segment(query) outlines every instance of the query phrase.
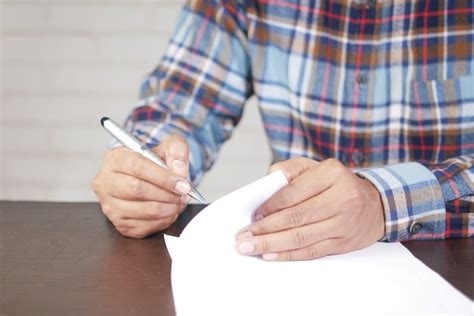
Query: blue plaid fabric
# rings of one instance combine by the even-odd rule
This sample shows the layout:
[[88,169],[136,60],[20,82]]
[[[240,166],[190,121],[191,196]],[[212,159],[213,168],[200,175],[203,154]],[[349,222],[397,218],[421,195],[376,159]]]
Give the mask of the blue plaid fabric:
[[461,0],[431,1],[291,1],[270,0],[250,1],[191,1],[184,6],[165,56],[143,84],[142,91],[143,101],[129,116],[125,126],[152,148],[168,135],[175,133],[184,136],[190,145],[191,157],[191,178],[196,183],[213,164],[221,146],[231,135],[241,116],[248,97],[256,96],[266,132],[275,162],[302,155],[319,161],[332,156],[374,183],[380,192],[385,211],[386,229],[384,240],[391,241],[474,236],[474,2]]

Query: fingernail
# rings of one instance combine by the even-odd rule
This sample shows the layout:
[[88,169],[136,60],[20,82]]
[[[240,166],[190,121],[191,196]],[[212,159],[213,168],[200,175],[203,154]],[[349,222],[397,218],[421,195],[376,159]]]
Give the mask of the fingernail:
[[174,160],[171,165],[172,165],[172,170],[177,173],[183,175],[187,173],[186,166],[187,165],[183,162],[179,160]]
[[186,194],[190,191],[190,187],[189,183],[182,181],[178,181],[175,186],[175,189],[182,194]]
[[237,234],[236,239],[238,240],[248,238],[253,236],[251,232],[247,230]]
[[255,221],[259,221],[265,217],[260,213],[258,212],[257,214],[256,212],[254,216],[255,220]]
[[275,261],[277,258],[277,254],[275,253],[265,253],[267,254],[263,254],[262,257],[265,260],[271,261]]
[[191,198],[187,195],[181,195],[180,201],[184,203],[188,203],[189,202]]
[[253,252],[255,249],[255,247],[253,243],[249,241],[243,241],[238,244],[238,248],[239,252],[243,254],[247,254]]

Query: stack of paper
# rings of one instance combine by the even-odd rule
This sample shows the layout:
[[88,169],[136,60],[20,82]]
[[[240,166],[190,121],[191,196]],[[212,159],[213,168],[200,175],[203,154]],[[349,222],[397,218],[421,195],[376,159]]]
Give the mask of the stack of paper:
[[310,261],[290,262],[268,262],[255,257],[248,257],[238,254],[235,248],[235,232],[250,223],[251,214],[256,208],[287,183],[283,174],[278,172],[261,179],[222,198],[207,207],[192,220],[179,238],[165,236],[168,249],[172,258],[172,285],[177,315],[327,315],[331,314],[348,315],[360,314],[367,315],[399,314],[406,315],[425,315],[434,314],[457,315],[473,315],[473,303],[434,272],[428,268],[399,243],[377,243],[365,249],[347,254],[327,257]]

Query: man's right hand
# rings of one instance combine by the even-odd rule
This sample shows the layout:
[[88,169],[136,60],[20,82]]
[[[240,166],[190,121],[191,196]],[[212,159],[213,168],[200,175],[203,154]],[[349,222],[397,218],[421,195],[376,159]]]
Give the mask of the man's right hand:
[[189,171],[189,150],[186,141],[181,137],[174,135],[169,137],[160,145],[152,149],[157,154],[166,162],[169,170],[161,167],[146,158],[123,147],[118,147],[110,150],[106,153],[101,170],[93,180],[92,187],[99,200],[103,212],[114,225],[120,233],[126,236],[136,238],[142,238],[156,232],[167,228],[175,221],[184,208],[189,199],[186,194],[190,191],[190,185],[187,179]]

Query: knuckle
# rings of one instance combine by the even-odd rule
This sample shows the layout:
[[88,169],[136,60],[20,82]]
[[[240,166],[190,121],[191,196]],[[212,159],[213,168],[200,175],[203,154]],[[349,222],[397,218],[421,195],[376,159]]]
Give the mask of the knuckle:
[[336,159],[335,162],[327,165],[327,171],[328,177],[333,177],[336,181],[340,181],[342,179],[346,179],[347,172],[347,168],[338,161]]
[[304,247],[307,243],[308,238],[304,232],[300,230],[295,230],[292,237],[293,245],[294,243],[295,247],[300,248]]
[[269,252],[270,249],[268,241],[264,238],[263,237],[260,241],[260,249],[262,253],[266,253]]
[[314,259],[320,257],[320,251],[317,247],[313,246],[314,247],[307,247],[304,254],[305,258],[310,259]]
[[101,175],[99,172],[94,178],[91,184],[92,189],[96,194],[100,192],[101,191],[102,183],[101,179]]
[[181,136],[179,135],[174,134],[169,137],[167,144],[168,144],[167,149],[168,152],[173,154],[176,155],[181,156],[187,153],[188,147],[186,140]]
[[131,196],[137,198],[142,198],[145,196],[146,190],[146,185],[144,181],[140,179],[135,179],[131,181],[129,185],[129,191]]
[[175,142],[186,143],[185,139],[180,135],[176,134],[174,134],[170,136],[170,142]]
[[326,165],[334,169],[339,169],[343,166],[337,159],[333,158],[328,158],[330,159],[325,160]]
[[102,211],[106,217],[110,219],[111,216],[113,212],[112,213],[112,208],[107,204],[103,203],[102,206]]
[[118,232],[124,236],[128,236],[129,233],[131,229],[128,227],[121,226],[115,225],[116,228]]
[[120,223],[121,218],[119,214],[116,212],[115,212],[113,208],[108,205],[104,205],[102,208],[102,210],[105,216],[115,225],[119,225]]
[[298,227],[302,226],[303,222],[303,217],[302,212],[297,208],[293,208],[288,214],[288,225],[291,227]]
[[111,222],[116,226],[121,225],[123,222],[123,220],[120,215],[114,212],[111,212],[107,217],[110,221]]
[[263,221],[256,222],[252,224],[249,228],[249,231],[254,235],[260,235],[265,234],[271,231],[270,227],[269,226],[264,219]]
[[160,217],[159,212],[161,208],[161,204],[159,202],[151,201],[147,203],[147,207],[145,211],[144,209],[145,216],[148,218],[146,219],[159,219]]
[[145,165],[142,160],[137,157],[132,158],[134,159],[130,159],[130,170],[131,170],[133,175],[139,176],[143,174],[144,174],[145,169]]

